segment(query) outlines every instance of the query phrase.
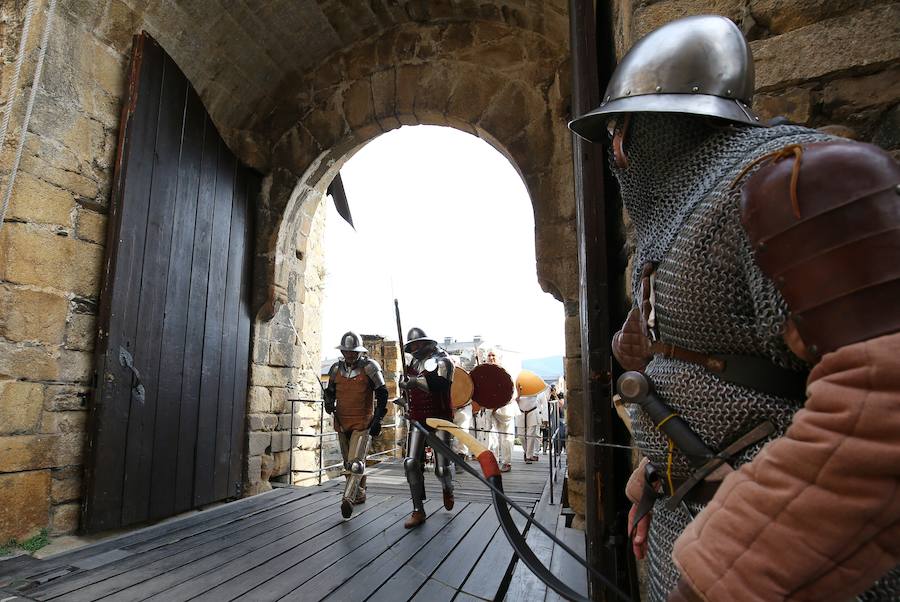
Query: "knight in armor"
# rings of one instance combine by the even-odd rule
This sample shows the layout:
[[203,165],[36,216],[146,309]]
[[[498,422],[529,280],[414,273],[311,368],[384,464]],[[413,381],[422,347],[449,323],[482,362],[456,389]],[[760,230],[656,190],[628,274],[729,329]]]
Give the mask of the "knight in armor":
[[[437,341],[428,337],[422,329],[413,327],[408,333],[404,351],[411,355],[406,374],[399,384],[400,388],[407,391],[409,400],[408,419],[428,428],[425,422],[427,418],[454,419],[450,395],[454,366],[448,354],[438,346]],[[424,481],[425,455],[425,437],[418,429],[410,428],[407,455],[404,461],[405,474],[410,487],[413,506],[413,512],[403,525],[408,529],[423,524],[427,518],[424,507],[426,497]],[[434,453],[435,474],[442,485],[444,507],[450,511],[454,506],[453,486],[453,472],[451,460],[440,453]],[[450,445],[450,434],[444,431],[437,431],[437,436]]]
[[324,408],[326,412],[334,417],[334,428],[337,433],[346,477],[346,483],[341,505],[342,516],[349,519],[354,505],[364,503],[366,499],[366,479],[365,474],[366,458],[371,439],[380,435],[382,421],[387,411],[388,393],[380,364],[368,357],[359,335],[353,332],[345,332],[338,347],[343,357],[332,365],[328,373],[328,385],[325,390]]
[[[647,35],[625,55],[613,75],[599,107],[569,124],[578,135],[593,141],[610,140],[610,161],[633,229],[632,310],[612,342],[613,354],[625,369],[643,372],[654,396],[683,420],[712,453],[686,455],[664,424],[651,419],[644,406],[630,406],[635,443],[646,457],[626,488],[633,504],[629,520],[636,556],[648,558],[650,599],[673,600],[896,600],[900,599],[900,252],[900,166],[883,150],[793,125],[765,127],[751,109],[755,75],[750,49],[736,25],[721,16],[698,16],[676,20]],[[725,479],[698,471],[697,465],[723,466],[715,453],[728,461]]]

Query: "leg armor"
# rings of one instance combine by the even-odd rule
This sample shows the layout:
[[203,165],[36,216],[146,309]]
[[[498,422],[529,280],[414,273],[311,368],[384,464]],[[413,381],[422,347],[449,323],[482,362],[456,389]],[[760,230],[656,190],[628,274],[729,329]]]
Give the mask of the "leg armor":
[[367,431],[353,431],[348,445],[349,451],[345,458],[345,465],[349,472],[343,498],[353,503],[364,498],[365,492],[365,463],[371,437]]
[[[453,466],[451,460],[443,455],[435,453],[435,474],[441,482],[443,491],[448,492],[453,492],[453,484],[452,480],[453,474]],[[443,431],[438,431],[435,435],[439,438],[446,444],[450,445],[450,433]]]
[[410,429],[409,439],[408,456],[404,461],[404,468],[409,485],[412,499],[415,510],[424,511],[425,490],[424,483],[424,477],[422,463],[422,457],[424,453],[424,436],[418,430]]

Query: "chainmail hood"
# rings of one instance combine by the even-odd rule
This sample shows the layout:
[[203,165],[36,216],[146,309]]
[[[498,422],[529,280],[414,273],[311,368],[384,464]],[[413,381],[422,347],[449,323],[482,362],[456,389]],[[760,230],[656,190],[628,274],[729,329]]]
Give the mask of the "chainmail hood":
[[811,130],[797,126],[780,126],[769,128],[758,128],[730,125],[707,118],[681,114],[635,113],[631,117],[623,148],[628,158],[628,168],[620,169],[612,161],[612,170],[620,185],[623,201],[633,228],[636,255],[634,264],[636,272],[647,261],[659,262],[665,256],[686,219],[727,173],[733,172],[753,154],[773,141],[794,135],[808,134]]

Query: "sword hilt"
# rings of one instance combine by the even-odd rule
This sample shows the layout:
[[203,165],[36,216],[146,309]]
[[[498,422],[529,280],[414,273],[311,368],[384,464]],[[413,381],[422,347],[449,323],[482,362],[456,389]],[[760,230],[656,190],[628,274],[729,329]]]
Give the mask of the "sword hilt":
[[704,465],[715,454],[680,416],[654,393],[651,382],[644,374],[634,371],[630,371],[621,375],[617,382],[617,387],[624,402],[638,405],[651,419],[659,430],[668,436],[679,450],[685,455],[692,466],[698,468]]

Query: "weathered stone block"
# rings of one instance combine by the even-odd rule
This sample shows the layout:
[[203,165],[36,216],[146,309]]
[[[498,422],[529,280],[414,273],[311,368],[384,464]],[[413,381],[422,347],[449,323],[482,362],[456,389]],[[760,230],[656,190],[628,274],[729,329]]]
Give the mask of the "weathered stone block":
[[53,478],[51,482],[51,500],[53,504],[58,504],[78,500],[81,496],[82,487],[81,470],[78,466],[77,470],[69,472],[67,469],[59,474],[54,471]]
[[255,456],[265,453],[270,446],[272,439],[272,432],[252,432],[248,434],[248,455]]
[[70,349],[85,351],[92,351],[94,348],[95,340],[97,335],[96,326],[96,317],[88,314],[73,314],[70,319],[66,327],[65,340],[65,346]]
[[290,449],[290,441],[291,439],[289,431],[277,431],[272,433],[271,450],[273,452],[281,452]]
[[99,244],[104,244],[106,237],[106,233],[107,217],[102,214],[82,209],[78,212],[76,230],[78,238]]
[[567,436],[566,443],[566,461],[569,479],[574,479],[583,480],[585,476],[585,446],[581,437]]
[[71,503],[54,506],[51,511],[50,531],[52,535],[59,535],[75,532],[78,528],[80,517],[80,504],[76,503]]
[[282,452],[274,453],[274,462],[272,470],[272,476],[280,476],[288,473],[290,457],[290,452],[286,451]]
[[318,468],[318,453],[313,450],[307,450],[295,449],[291,452],[293,455],[293,470],[310,470]]
[[343,113],[351,129],[358,132],[366,128],[370,128],[376,123],[372,98],[371,82],[367,79],[361,79],[353,82],[348,90],[344,93],[343,104]]
[[[566,316],[564,320],[565,346],[567,357],[577,358],[580,362],[581,336],[581,331],[580,320],[578,316]],[[617,325],[611,325],[612,330],[618,330]]]
[[302,360],[303,352],[300,347],[289,342],[285,343],[279,342],[271,342],[269,350],[269,363],[274,366],[283,366],[288,367],[300,365]]
[[264,420],[265,414],[249,414],[247,417],[247,424],[250,431],[260,431],[264,430]]
[[10,474],[0,474],[0,541],[5,542],[13,538],[21,540],[31,537],[48,524],[49,518],[50,486],[50,470],[36,470],[27,472],[18,472]]
[[490,105],[478,122],[478,126],[484,129],[494,138],[501,141],[512,140],[527,127],[529,123],[535,116],[543,114],[547,110],[544,100],[538,92],[521,82],[514,81],[506,85],[491,101]]
[[40,417],[44,394],[43,385],[21,381],[0,381],[0,434],[32,433],[37,425]]
[[856,113],[876,108],[888,106],[900,98],[900,69],[892,69],[872,75],[840,79],[829,82],[824,87],[822,96],[823,112],[833,119],[845,119]]
[[825,2],[818,0],[750,0],[749,7],[753,18],[761,25],[774,34],[780,34],[852,11],[870,2],[861,2],[857,0],[829,0]]
[[62,349],[59,353],[59,380],[76,383],[86,383],[90,382],[93,362],[93,357],[91,353],[87,352]]
[[12,341],[33,341],[50,344],[59,344],[62,340],[69,303],[63,296],[6,285],[0,285],[0,336]]
[[[900,5],[896,3],[817,23],[774,37],[755,41],[750,44],[755,60],[757,90],[763,91],[794,83],[818,79],[828,75],[848,70],[897,61],[900,57],[900,44],[895,43],[900,33]],[[841,52],[821,52],[821,40],[827,40],[830,48],[840,48]]]
[[47,385],[45,390],[44,399],[44,409],[48,411],[68,411],[85,409],[87,406],[87,401],[91,391],[88,387],[65,385]]
[[263,366],[254,363],[251,367],[250,381],[252,386],[271,387],[284,387],[289,383],[293,381],[294,371],[290,368],[283,367]]
[[87,411],[49,412],[45,411],[41,418],[40,432],[49,434],[62,433],[81,433],[85,432],[85,428],[87,416]]
[[584,479],[575,479],[571,478],[567,481],[568,487],[568,496],[570,507],[578,514],[584,517],[585,511],[585,498],[586,492]]
[[50,184],[26,172],[20,172],[15,182],[14,192],[5,219],[15,219],[23,221],[51,224],[56,224],[67,228],[72,226],[71,215],[75,205],[73,197],[71,193]]
[[260,473],[260,480],[265,481],[269,481],[272,471],[274,462],[274,458],[270,454],[265,454],[261,456]]
[[886,149],[892,149],[900,147],[900,105],[895,105],[892,109],[887,112],[879,124],[871,142]]
[[59,368],[57,360],[52,350],[41,346],[23,346],[10,343],[0,340],[0,378],[5,377],[37,381],[50,380],[57,380],[59,373]]
[[419,86],[425,71],[424,67],[420,65],[403,65],[397,68],[396,77],[396,97],[395,102],[396,114],[402,124],[411,125],[418,123],[414,116],[415,112],[414,108],[415,104],[416,92]]
[[736,22],[740,21],[743,10],[743,0],[669,0],[651,4],[636,11],[632,22],[634,26],[632,44],[648,33],[669,22],[682,17],[703,14],[715,14],[725,16]]
[[274,387],[270,389],[272,405],[272,412],[278,414],[290,411],[290,404],[289,400],[291,396],[291,390],[284,387]]
[[261,456],[259,455],[247,457],[247,471],[248,483],[252,484],[256,483],[260,480],[261,466]]
[[808,124],[811,116],[812,104],[810,90],[802,88],[792,88],[782,94],[772,95],[755,95],[753,106],[762,119],[768,120],[781,115],[798,124]]
[[11,223],[5,226],[0,259],[5,258],[5,262],[0,261],[0,277],[11,282],[53,288],[59,290],[72,291],[81,296],[93,297],[99,293],[99,282],[101,274],[102,248],[93,244],[49,233],[25,224]]
[[61,188],[72,192],[77,196],[89,199],[95,199],[100,194],[100,184],[96,178],[45,162],[46,156],[40,158],[32,157],[22,159],[22,171],[37,174],[44,180]]
[[268,389],[260,386],[251,386],[249,390],[248,399],[249,412],[254,413],[267,413],[271,411],[271,397]]

